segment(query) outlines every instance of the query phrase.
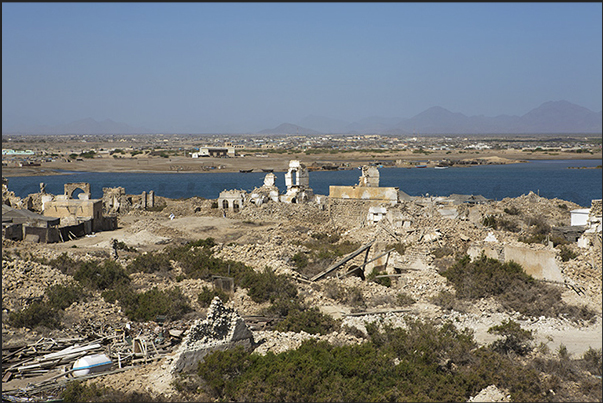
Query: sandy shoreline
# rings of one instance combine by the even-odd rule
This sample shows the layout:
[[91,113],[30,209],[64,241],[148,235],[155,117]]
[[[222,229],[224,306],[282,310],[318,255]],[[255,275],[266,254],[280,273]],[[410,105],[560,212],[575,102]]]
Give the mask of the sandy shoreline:
[[443,159],[457,160],[472,159],[488,159],[501,164],[528,162],[532,160],[563,160],[578,159],[601,160],[601,153],[590,154],[564,153],[547,154],[543,153],[525,153],[514,151],[498,150],[493,151],[438,153],[419,155],[406,151],[377,154],[364,153],[318,154],[307,155],[303,153],[277,154],[270,154],[266,157],[247,156],[243,157],[225,158],[210,157],[194,159],[182,156],[166,158],[141,156],[130,158],[98,158],[67,162],[63,160],[43,163],[39,166],[4,166],[1,173],[5,177],[57,175],[72,172],[138,172],[173,173],[180,172],[191,173],[236,172],[252,169],[256,172],[260,172],[264,169],[271,169],[277,172],[287,171],[290,160],[297,159],[309,167],[313,164],[345,164],[353,168],[377,161],[395,161],[433,164]]

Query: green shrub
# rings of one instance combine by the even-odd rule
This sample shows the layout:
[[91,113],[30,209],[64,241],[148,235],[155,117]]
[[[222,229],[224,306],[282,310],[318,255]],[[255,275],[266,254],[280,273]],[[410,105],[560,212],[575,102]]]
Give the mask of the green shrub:
[[519,226],[513,221],[507,220],[502,218],[498,218],[500,219],[497,219],[497,224],[496,224],[498,229],[507,231],[512,232],[519,232],[520,230]]
[[408,306],[413,305],[416,301],[413,297],[405,293],[399,293],[396,297],[396,301],[397,305],[404,307]]
[[482,225],[486,226],[484,227],[489,227],[496,230],[497,228],[497,222],[496,217],[488,215],[486,216],[484,216],[482,220]]
[[122,250],[128,252],[137,252],[136,248],[132,247],[130,247],[127,245],[122,241],[116,241],[115,244],[114,244],[117,250]]
[[76,403],[97,401],[103,395],[104,391],[102,387],[99,387],[95,384],[88,386],[82,381],[74,381],[68,383],[63,391],[61,392],[60,397],[64,402],[71,402]]
[[170,271],[172,267],[169,257],[165,254],[161,252],[148,252],[137,256],[134,260],[129,263],[127,267],[128,272],[132,273],[137,272],[151,273],[158,272],[166,273]]
[[130,307],[136,305],[137,295],[128,281],[123,281],[116,284],[112,287],[102,292],[101,295],[106,302],[110,303],[114,303],[119,302],[119,305],[123,308]]
[[504,308],[516,311],[524,315],[536,317],[542,316],[555,317],[562,315],[574,321],[592,321],[596,314],[585,306],[580,307],[565,304],[561,298],[561,292],[559,287],[535,281],[533,277],[525,273],[519,264],[512,262],[502,263],[497,260],[488,258],[483,255],[472,262],[469,256],[465,256],[447,270],[441,273],[445,277],[451,282],[455,289],[457,298],[463,300],[473,300],[481,298],[494,297],[499,301]]
[[230,297],[227,293],[220,289],[211,289],[207,286],[203,286],[201,291],[198,296],[197,300],[200,305],[205,308],[209,307],[212,301],[217,295],[223,303],[227,303]]
[[79,267],[73,276],[75,280],[85,287],[98,290],[103,290],[114,287],[116,285],[121,282],[129,282],[129,276],[119,263],[111,260],[105,260],[101,265],[96,261],[90,261],[81,263]]
[[63,274],[72,275],[76,272],[79,267],[79,263],[74,260],[68,256],[66,252],[64,252],[55,259],[50,260],[49,265],[54,268],[62,272]]
[[212,247],[216,245],[212,237],[191,242],[184,245],[173,248],[168,251],[164,252],[170,259],[178,262],[184,273],[188,277],[209,280],[213,275],[233,277],[236,284],[239,284],[244,274],[254,270],[240,262],[229,260],[225,260],[214,257]]
[[64,310],[72,304],[82,299],[84,292],[81,286],[73,284],[64,285],[56,284],[47,288],[44,295],[48,298],[48,304],[53,308],[59,310]]
[[77,403],[88,402],[111,402],[115,403],[124,402],[160,402],[177,401],[172,398],[168,399],[162,395],[155,397],[146,392],[124,392],[97,385],[96,383],[87,384],[82,381],[77,380],[69,382],[59,395],[60,401]]
[[319,308],[313,307],[302,311],[298,310],[289,313],[285,320],[282,321],[276,326],[276,330],[284,332],[290,331],[298,333],[302,331],[312,334],[320,334],[324,335],[336,330],[340,325],[340,323],[331,317],[320,312]]
[[148,321],[153,320],[159,315],[165,315],[171,320],[176,320],[181,319],[184,315],[192,310],[180,289],[176,287],[170,290],[161,291],[155,286],[154,288],[143,293],[137,294],[135,298],[128,302],[130,305],[125,307],[125,313],[128,318],[135,321]]
[[45,303],[39,301],[35,301],[19,312],[10,312],[8,322],[12,327],[23,327],[34,328],[38,326],[43,326],[52,329],[60,328],[60,316],[57,310]]
[[399,243],[392,244],[388,244],[386,248],[387,250],[394,249],[401,255],[404,255],[407,247],[407,245],[403,243],[399,242]]
[[466,255],[462,258],[454,265],[447,270],[441,273],[445,277],[454,285],[457,298],[474,299],[500,295],[516,280],[525,283],[534,282],[533,278],[524,272],[520,266],[514,262],[502,263],[497,260],[488,258],[483,255],[472,262],[470,257]]
[[371,281],[384,286],[389,287],[392,285],[391,278],[387,277],[383,277],[377,278],[377,276],[386,274],[385,272],[379,271],[377,267],[374,267],[373,269],[367,278],[368,281]]
[[530,352],[533,347],[531,343],[533,339],[532,331],[525,330],[521,328],[520,324],[510,319],[508,319],[499,325],[488,328],[488,333],[495,334],[503,336],[503,339],[492,342],[492,347],[494,350],[504,354],[514,353],[523,356]]
[[433,254],[435,258],[442,258],[446,256],[450,256],[454,255],[454,250],[449,247],[445,246],[443,247],[439,247],[433,250],[432,253]]
[[535,217],[528,217],[524,219],[524,223],[525,222],[529,229],[526,235],[522,236],[518,240],[525,243],[544,243],[548,238],[546,237],[550,236],[551,227],[546,221],[544,217],[540,216]]
[[516,206],[512,206],[508,208],[503,209],[506,214],[513,215],[519,215],[521,212]]
[[590,347],[583,355],[582,360],[584,369],[588,371],[592,374],[600,377],[602,374],[602,349],[594,349]]
[[338,282],[333,281],[329,281],[324,283],[322,291],[327,297],[353,307],[366,308],[366,303],[361,289],[357,286],[345,287]]
[[434,296],[430,298],[431,302],[445,310],[459,310],[458,307],[459,302],[454,294],[448,291],[443,290]]
[[295,264],[298,269],[300,269],[305,268],[308,264],[308,257],[303,253],[298,252],[291,258],[292,260]]
[[562,245],[559,249],[559,255],[564,263],[565,262],[566,262],[577,257],[578,255],[568,247],[564,245]]
[[262,272],[248,271],[241,280],[241,286],[247,289],[248,295],[254,302],[259,303],[269,301],[273,303],[278,299],[292,299],[297,297],[297,287],[289,280],[287,276],[275,274],[271,268],[265,267]]

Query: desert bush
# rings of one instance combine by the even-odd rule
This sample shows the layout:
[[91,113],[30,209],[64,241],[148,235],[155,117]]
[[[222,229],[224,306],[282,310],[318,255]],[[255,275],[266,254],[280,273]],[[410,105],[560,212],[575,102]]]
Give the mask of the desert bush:
[[387,277],[383,277],[377,278],[378,277],[376,276],[388,274],[386,272],[382,271],[381,271],[376,267],[375,266],[367,278],[367,281],[371,281],[384,286],[389,287],[392,285],[391,278]]
[[566,262],[577,257],[578,255],[568,247],[564,245],[562,245],[559,249],[559,257],[560,255],[562,262]]
[[496,298],[504,308],[516,311],[524,315],[536,317],[540,316],[555,317],[562,315],[574,321],[592,321],[595,317],[596,313],[585,306],[579,307],[566,304],[561,300],[561,292],[557,286],[535,281],[533,277],[525,273],[517,263],[513,262],[502,263],[497,260],[488,258],[483,255],[472,262],[469,256],[465,256],[449,269],[441,273],[445,277],[451,282],[455,289],[457,298],[464,300],[473,300],[492,296]]
[[65,309],[75,302],[80,301],[84,295],[84,291],[82,287],[78,285],[72,284],[63,285],[59,284],[48,287],[45,292],[45,295],[48,300],[49,306],[60,311]]
[[521,230],[520,229],[516,222],[508,220],[501,218],[500,217],[497,221],[497,225],[498,229],[507,231],[512,232],[518,232]]
[[254,269],[240,262],[229,260],[225,260],[214,257],[212,248],[215,244],[214,238],[207,238],[191,242],[181,246],[176,247],[164,252],[170,259],[178,262],[184,273],[188,278],[209,279],[214,275],[233,277],[236,283],[239,283],[244,275]]
[[77,403],[88,402],[113,402],[117,403],[124,402],[169,402],[180,401],[161,395],[154,397],[146,392],[124,392],[101,386],[95,383],[87,384],[82,381],[76,380],[68,383],[59,395],[60,401]]
[[128,272],[133,273],[137,272],[150,273],[159,272],[166,273],[172,269],[172,266],[168,255],[161,252],[148,252],[139,255],[127,265]]
[[386,248],[387,250],[391,249],[395,249],[400,255],[404,255],[406,250],[407,246],[405,243],[399,242],[398,243],[390,244],[388,244]]
[[314,239],[321,242],[326,242],[330,244],[334,244],[338,242],[340,238],[339,234],[335,233],[331,234],[317,233],[312,233],[311,236]]
[[506,214],[513,215],[519,215],[521,212],[516,206],[512,206],[508,208],[503,209]]
[[531,345],[533,338],[532,331],[525,330],[521,328],[520,324],[510,319],[508,319],[499,325],[488,328],[488,333],[500,335],[504,338],[497,340],[492,343],[493,350],[505,354],[514,353],[523,356],[530,352],[534,346]]
[[125,307],[125,313],[128,318],[135,321],[148,321],[153,320],[159,315],[165,315],[171,320],[176,320],[181,319],[184,315],[192,310],[186,298],[178,287],[169,290],[161,291],[156,286],[153,289],[136,295],[135,298],[129,301],[129,305]]
[[566,361],[569,371],[547,373],[547,366],[533,366],[514,354],[500,353],[489,347],[478,347],[470,330],[457,330],[450,321],[440,326],[433,321],[408,320],[405,327],[393,328],[385,326],[381,329],[375,322],[365,325],[369,334],[367,341],[358,345],[333,346],[323,341],[305,340],[298,349],[276,354],[259,355],[246,350],[242,347],[209,353],[199,365],[197,374],[205,380],[200,385],[217,401],[466,401],[488,385],[494,384],[509,391],[512,401],[598,401],[597,381],[593,377],[578,370],[578,363]]
[[518,237],[518,241],[529,244],[539,244],[543,243],[546,239],[546,235],[544,234],[527,234],[529,235]]
[[454,265],[447,270],[441,273],[445,277],[454,285],[457,298],[475,299],[499,295],[503,293],[515,279],[525,283],[534,282],[533,278],[524,272],[520,266],[514,262],[502,263],[497,260],[488,258],[483,254],[472,262],[470,257],[466,255],[462,258]]
[[586,370],[590,372],[591,374],[596,375],[600,377],[602,374],[602,349],[594,349],[591,347],[583,354],[582,361],[582,367]]
[[308,264],[308,257],[303,253],[297,252],[291,259],[295,264],[298,269],[302,269],[306,267]]
[[254,302],[259,303],[269,301],[272,303],[279,299],[292,299],[297,297],[297,287],[289,280],[287,276],[275,274],[271,268],[265,267],[262,272],[250,271],[244,274],[241,280],[241,286],[247,289],[248,294]]
[[442,258],[446,256],[449,256],[454,255],[454,250],[449,247],[445,246],[443,247],[439,247],[433,250],[432,253],[433,254],[435,258]]
[[136,248],[128,246],[125,242],[117,240],[114,245],[116,249],[121,250],[128,252],[137,252]]
[[483,217],[482,221],[482,225],[486,226],[484,227],[489,227],[493,229],[497,229],[497,221],[495,216],[487,215]]
[[111,260],[104,260],[101,265],[96,261],[82,262],[73,276],[75,280],[85,287],[102,291],[106,289],[111,288],[121,282],[129,282],[129,277],[127,273],[119,263]]
[[54,268],[62,272],[63,274],[72,275],[76,272],[80,264],[68,256],[66,252],[64,252],[56,258],[49,261],[49,265]]
[[405,293],[400,292],[402,293],[397,294],[396,298],[396,302],[398,306],[404,307],[408,306],[413,305],[416,301],[413,297]]
[[341,321],[334,320],[331,316],[321,313],[319,309],[314,307],[304,310],[298,310],[290,312],[287,317],[276,326],[276,330],[284,332],[290,331],[298,333],[304,331],[311,334],[320,334],[324,335],[332,332],[339,328]]
[[60,317],[59,313],[56,309],[45,303],[40,301],[34,301],[27,307],[17,312],[11,312],[9,315],[8,322],[11,326],[21,328],[21,327],[34,328],[39,326],[43,326],[50,329],[55,329],[60,328]]
[[198,296],[197,300],[200,305],[205,308],[209,307],[215,296],[219,297],[222,302],[225,303],[230,299],[229,295],[221,289],[211,289],[207,286],[203,286],[201,291]]
[[324,283],[322,290],[328,298],[330,298],[350,306],[360,308],[366,308],[366,303],[361,289],[357,286],[345,287],[337,282],[329,281]]
[[101,295],[104,300],[109,303],[114,303],[119,302],[120,306],[121,306],[125,309],[126,307],[133,306],[136,304],[137,295],[128,281],[121,281],[109,289],[102,291]]
[[430,301],[436,305],[440,306],[442,309],[450,311],[451,310],[459,310],[459,302],[455,295],[449,291],[443,290],[434,296],[430,298]]

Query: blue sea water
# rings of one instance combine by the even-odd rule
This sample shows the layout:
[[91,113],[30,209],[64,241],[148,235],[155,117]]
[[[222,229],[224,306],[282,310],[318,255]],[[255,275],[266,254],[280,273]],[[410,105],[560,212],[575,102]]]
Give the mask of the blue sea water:
[[[451,194],[474,194],[497,200],[507,197],[518,197],[531,191],[547,198],[557,198],[574,202],[584,207],[589,207],[592,199],[602,199],[602,169],[567,169],[571,167],[594,167],[601,164],[601,160],[542,160],[525,163],[504,165],[492,165],[442,169],[426,168],[380,168],[380,187],[396,187],[412,196],[430,195],[435,196],[447,196]],[[216,200],[222,190],[239,189],[250,191],[262,185],[266,174],[262,172],[240,173],[124,173],[74,172],[57,175],[8,178],[8,188],[20,197],[39,192],[40,181],[46,183],[46,192],[53,194],[63,194],[64,184],[70,182],[90,182],[93,198],[101,198],[104,187],[124,187],[127,194],[140,194],[154,189],[156,195],[172,198],[187,198],[195,196]],[[329,195],[329,185],[340,185],[349,186],[358,184],[360,173],[358,169],[340,171],[324,171],[310,172],[310,186],[316,194]],[[284,172],[275,172],[277,185],[281,191],[285,192]]]

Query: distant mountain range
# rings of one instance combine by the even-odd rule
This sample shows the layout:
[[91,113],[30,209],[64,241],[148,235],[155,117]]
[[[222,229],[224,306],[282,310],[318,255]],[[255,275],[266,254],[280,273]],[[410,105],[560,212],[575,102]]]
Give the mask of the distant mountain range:
[[[283,123],[274,128],[261,130],[256,134],[292,134],[308,135],[331,134],[383,134],[406,135],[455,134],[471,135],[476,134],[555,134],[602,133],[602,111],[594,112],[584,107],[565,101],[545,102],[522,116],[499,115],[495,117],[477,116],[467,116],[461,113],[455,113],[438,106],[432,107],[408,119],[389,117],[367,117],[354,122],[349,122],[322,116],[311,115],[296,123]],[[165,133],[165,130],[159,131],[142,127],[133,127],[127,124],[115,122],[109,119],[99,122],[91,118],[87,118],[66,124],[54,125],[14,125],[3,129],[2,133],[25,134],[142,134]],[[188,127],[186,133],[209,133],[210,131]],[[175,128],[167,132],[185,133]],[[252,133],[240,131],[237,133]]]
[[394,134],[407,135],[418,134],[422,135],[435,134],[543,134],[566,133],[602,133],[602,113],[593,111],[566,101],[555,101],[545,103],[522,116],[499,115],[495,117],[477,116],[467,116],[461,113],[454,113],[444,108],[438,106],[430,108],[408,119],[377,117],[372,117],[349,123],[325,117],[311,116],[300,121],[298,125],[282,124],[273,129],[261,130],[258,134],[316,134],[316,132],[327,134],[340,133],[351,133]]

